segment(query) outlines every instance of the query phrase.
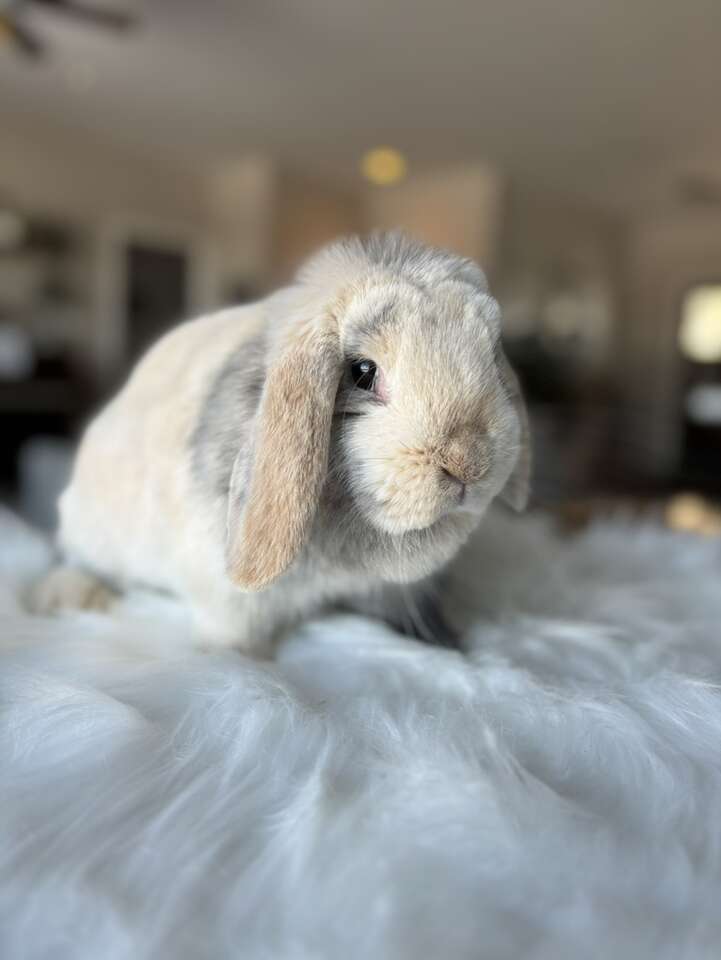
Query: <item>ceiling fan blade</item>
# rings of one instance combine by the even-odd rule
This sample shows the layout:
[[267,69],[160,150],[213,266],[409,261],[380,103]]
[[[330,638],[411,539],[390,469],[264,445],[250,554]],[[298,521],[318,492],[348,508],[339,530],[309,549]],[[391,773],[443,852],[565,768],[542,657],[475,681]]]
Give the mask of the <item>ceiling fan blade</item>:
[[33,59],[38,59],[44,54],[44,47],[31,31],[17,20],[9,16],[0,15],[0,36],[5,35],[17,50],[27,57]]
[[79,20],[83,20],[90,24],[117,30],[127,30],[136,25],[137,19],[131,12],[115,8],[95,7],[81,3],[77,3],[72,0],[30,0],[36,5]]

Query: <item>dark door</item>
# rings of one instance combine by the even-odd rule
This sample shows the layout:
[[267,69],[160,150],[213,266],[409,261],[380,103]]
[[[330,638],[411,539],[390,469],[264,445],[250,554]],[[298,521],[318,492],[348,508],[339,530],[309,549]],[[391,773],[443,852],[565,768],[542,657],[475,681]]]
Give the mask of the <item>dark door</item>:
[[187,255],[177,250],[139,244],[132,244],[126,249],[127,291],[126,311],[128,359],[131,363],[166,330],[183,319],[187,311],[188,265]]
[[703,284],[690,289],[683,300],[679,344],[683,360],[683,441],[681,471],[681,479],[687,485],[701,488],[718,495],[721,491],[721,284]]
[[682,474],[685,483],[717,494],[721,493],[721,364],[702,366],[687,362],[686,373]]

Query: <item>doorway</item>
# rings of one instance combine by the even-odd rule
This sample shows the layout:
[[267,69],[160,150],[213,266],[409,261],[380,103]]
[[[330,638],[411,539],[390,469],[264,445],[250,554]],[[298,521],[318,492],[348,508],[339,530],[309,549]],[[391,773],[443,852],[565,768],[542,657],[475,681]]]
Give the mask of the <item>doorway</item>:
[[721,491],[721,282],[694,285],[686,293],[682,302],[678,341],[683,363],[682,374],[683,404],[683,437],[681,463],[681,480],[683,484],[718,495]]
[[188,298],[190,265],[188,253],[179,249],[143,243],[133,242],[127,246],[125,257],[126,285],[126,301],[125,305],[127,360],[128,365],[134,363],[141,354],[167,330],[186,317],[189,307]]

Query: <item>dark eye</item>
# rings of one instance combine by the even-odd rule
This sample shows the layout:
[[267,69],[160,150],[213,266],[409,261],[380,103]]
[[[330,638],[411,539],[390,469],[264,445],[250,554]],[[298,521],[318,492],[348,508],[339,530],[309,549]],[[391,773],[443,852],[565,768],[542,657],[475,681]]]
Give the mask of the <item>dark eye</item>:
[[365,390],[372,390],[376,376],[377,367],[375,363],[368,359],[359,359],[351,363],[351,374],[354,384],[359,388]]

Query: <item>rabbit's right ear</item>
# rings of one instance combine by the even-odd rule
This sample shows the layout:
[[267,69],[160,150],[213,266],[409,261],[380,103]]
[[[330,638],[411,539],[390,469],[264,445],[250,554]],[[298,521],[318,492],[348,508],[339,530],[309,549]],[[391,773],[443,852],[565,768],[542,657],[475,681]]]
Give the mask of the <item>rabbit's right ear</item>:
[[293,323],[285,332],[285,338],[270,365],[261,398],[250,464],[243,467],[236,466],[230,486],[227,525],[226,562],[229,575],[235,584],[246,590],[258,590],[267,586],[290,566],[309,535],[327,472],[332,416],[342,369],[342,357],[336,318],[327,316]]
[[520,434],[519,439],[519,447],[515,466],[501,494],[501,499],[516,511],[523,511],[527,505],[530,493],[532,466],[532,449],[528,413],[522,394],[518,378],[505,357],[503,355],[500,361],[506,382],[510,385],[514,408],[519,421]]

